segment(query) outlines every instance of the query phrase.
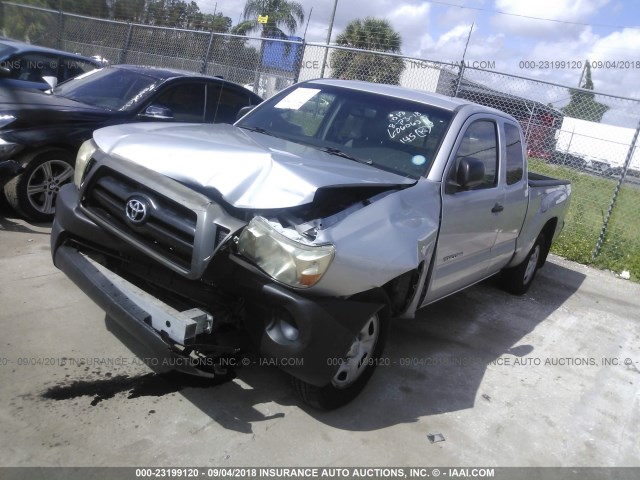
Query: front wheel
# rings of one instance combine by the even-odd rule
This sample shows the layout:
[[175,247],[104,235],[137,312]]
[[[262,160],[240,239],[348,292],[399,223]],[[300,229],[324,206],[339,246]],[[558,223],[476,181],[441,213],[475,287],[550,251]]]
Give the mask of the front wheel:
[[523,262],[516,266],[504,270],[501,275],[502,288],[511,293],[518,295],[522,295],[527,292],[532,283],[540,264],[544,254],[543,250],[545,246],[545,236],[541,233],[536,240],[532,248]]
[[57,149],[37,153],[26,156],[22,161],[24,171],[5,185],[4,189],[6,197],[9,203],[15,210],[31,220],[45,222],[52,221],[54,217],[56,201],[60,187],[72,180],[74,172],[74,160],[72,154],[64,150]]
[[380,362],[386,340],[390,316],[386,307],[369,318],[363,327],[354,338],[343,358],[340,365],[329,384],[321,387],[313,386],[292,376],[294,388],[304,402],[315,408],[323,410],[330,410],[343,406],[355,398],[364,388],[374,372],[376,365]]

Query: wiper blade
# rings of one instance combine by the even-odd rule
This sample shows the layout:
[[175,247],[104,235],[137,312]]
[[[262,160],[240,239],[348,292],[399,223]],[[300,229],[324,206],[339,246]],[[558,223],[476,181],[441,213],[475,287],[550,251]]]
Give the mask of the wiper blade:
[[351,160],[368,165],[372,165],[373,162],[370,160],[366,160],[356,157],[345,152],[337,148],[331,147],[318,147],[318,149],[322,151],[330,154]]
[[278,137],[275,134],[261,127],[251,126],[238,125],[238,127],[254,132],[255,132],[271,136]]

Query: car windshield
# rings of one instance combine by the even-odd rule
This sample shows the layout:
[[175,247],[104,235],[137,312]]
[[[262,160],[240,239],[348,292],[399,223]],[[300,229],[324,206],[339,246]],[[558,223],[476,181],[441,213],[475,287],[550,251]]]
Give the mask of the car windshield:
[[61,84],[53,89],[53,94],[87,104],[113,110],[128,110],[140,103],[161,82],[157,78],[137,72],[119,68],[102,68],[104,69],[93,70]]
[[383,95],[332,86],[308,84],[275,96],[242,119],[236,126],[315,147],[328,153],[364,163],[407,177],[416,178],[427,174],[437,152],[452,117],[451,112],[421,103]]
[[[0,60],[2,60],[8,57],[8,55],[16,51],[17,50],[13,47],[2,43],[0,43]],[[8,65],[4,65],[1,61],[0,66],[9,67]]]

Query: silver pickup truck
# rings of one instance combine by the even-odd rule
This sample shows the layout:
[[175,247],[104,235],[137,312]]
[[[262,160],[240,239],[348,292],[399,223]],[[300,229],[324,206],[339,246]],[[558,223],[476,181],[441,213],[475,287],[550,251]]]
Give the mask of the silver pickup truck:
[[296,391],[310,405],[328,410],[351,401],[364,387],[380,360],[391,319],[413,317],[418,309],[498,273],[506,289],[518,295],[526,292],[563,225],[570,194],[570,183],[528,173],[523,135],[518,122],[508,114],[465,101],[393,86],[334,80],[316,80],[293,85],[244,115],[234,125],[134,124],[99,129],[78,151],[74,183],[60,189],[51,241],[54,263],[115,320],[145,344],[172,356],[178,369],[211,377],[227,373],[229,368],[246,362],[249,349],[291,374]]

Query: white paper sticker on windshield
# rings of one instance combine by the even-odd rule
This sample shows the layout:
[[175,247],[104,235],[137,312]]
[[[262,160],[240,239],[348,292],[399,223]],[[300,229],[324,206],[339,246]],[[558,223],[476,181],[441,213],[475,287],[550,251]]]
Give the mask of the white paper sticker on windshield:
[[430,133],[434,123],[425,115],[418,112],[397,111],[389,114],[388,117],[389,122],[388,127],[388,134],[391,139],[398,137],[402,143],[407,143],[412,141],[419,137],[425,137]]
[[318,89],[308,88],[298,88],[292,92],[276,104],[274,108],[285,109],[290,109],[297,110],[303,105],[310,99],[322,90]]

